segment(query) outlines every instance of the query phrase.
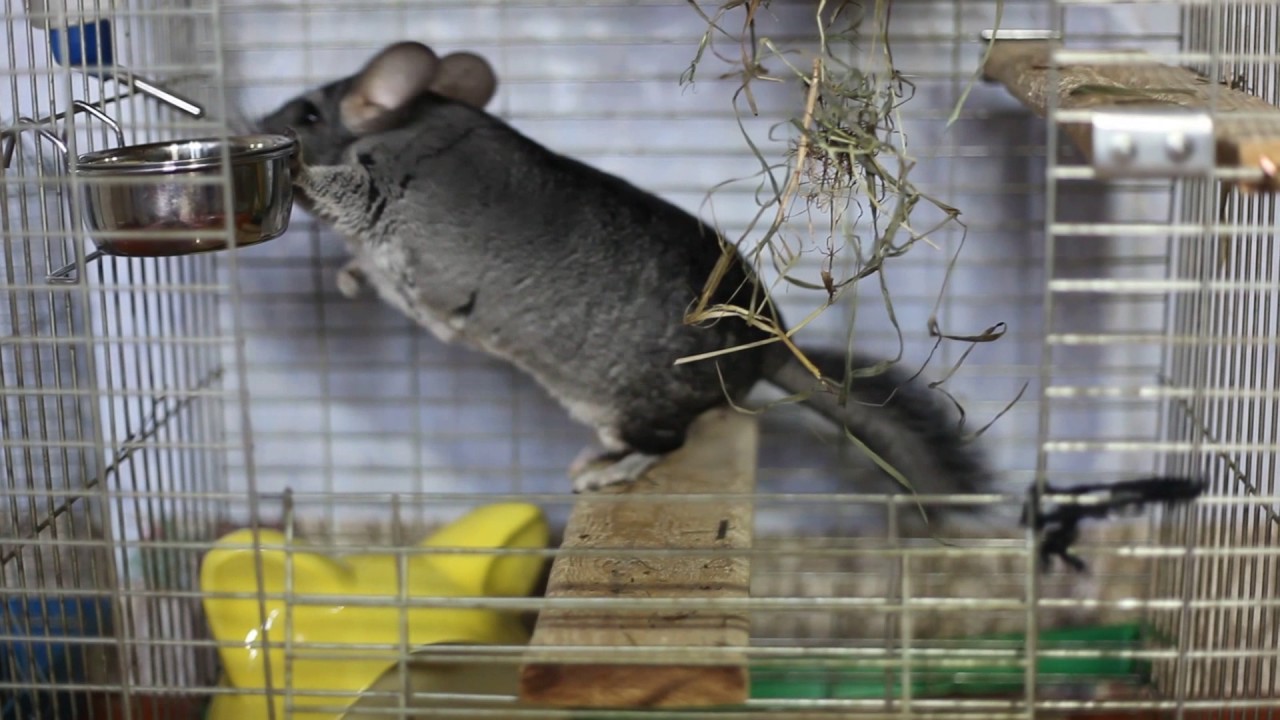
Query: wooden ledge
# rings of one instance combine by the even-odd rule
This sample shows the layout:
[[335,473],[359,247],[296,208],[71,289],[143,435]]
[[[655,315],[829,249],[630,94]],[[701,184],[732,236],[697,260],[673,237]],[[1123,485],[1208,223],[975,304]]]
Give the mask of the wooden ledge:
[[[553,563],[546,595],[550,598],[671,598],[671,606],[653,610],[613,610],[606,604],[590,609],[542,610],[519,678],[522,702],[561,707],[627,708],[688,707],[746,703],[749,686],[745,652],[749,638],[747,613],[742,609],[680,608],[680,599],[748,598],[749,594],[749,557],[732,555],[732,550],[752,547],[753,511],[749,500],[681,500],[679,494],[716,493],[748,494],[754,491],[758,436],[757,418],[728,409],[710,411],[693,424],[687,444],[631,486],[582,496],[576,503],[565,530],[562,551]],[[601,651],[622,647],[670,648],[669,659],[659,655],[646,662],[624,656],[616,663],[600,662]],[[689,664],[700,648],[741,648],[740,652],[718,655],[716,664]],[[574,660],[574,651],[564,645],[592,652],[597,657],[586,663]],[[706,555],[683,554],[663,556],[653,550],[710,550]],[[613,550],[607,554],[574,555],[576,549]],[[670,496],[627,502],[617,496]]]
[[[1280,190],[1277,168],[1280,164],[1280,107],[1240,90],[1221,85],[1214,87],[1211,81],[1187,69],[1152,62],[1144,52],[1131,52],[1132,62],[1124,64],[1060,66],[1058,70],[1057,106],[1065,111],[1125,107],[1171,105],[1214,112],[1217,165],[1253,173],[1262,172],[1263,182],[1237,181],[1243,190]],[[982,71],[988,79],[1003,84],[1013,96],[1042,118],[1046,115],[1051,90],[1048,86],[1052,54],[1058,43],[1050,40],[994,40]],[[1091,154],[1091,128],[1085,123],[1063,123],[1064,131],[1088,158]]]

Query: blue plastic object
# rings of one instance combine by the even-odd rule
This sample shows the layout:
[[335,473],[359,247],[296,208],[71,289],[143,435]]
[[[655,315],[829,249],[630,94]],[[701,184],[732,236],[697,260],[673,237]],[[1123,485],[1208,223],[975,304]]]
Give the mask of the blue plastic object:
[[[48,39],[54,60],[62,66],[91,68],[113,64],[113,45],[110,19],[102,19],[93,22],[61,28],[51,27],[48,31]],[[63,58],[64,37],[69,55]]]
[[46,598],[25,596],[7,599],[0,614],[0,682],[10,685],[27,686],[27,690],[11,694],[8,690],[0,694],[0,720],[25,720],[32,717],[57,718],[87,717],[87,695],[58,688],[62,685],[84,683],[86,679],[85,651],[90,647],[84,640],[109,635],[112,627],[110,598],[87,596],[67,598]]

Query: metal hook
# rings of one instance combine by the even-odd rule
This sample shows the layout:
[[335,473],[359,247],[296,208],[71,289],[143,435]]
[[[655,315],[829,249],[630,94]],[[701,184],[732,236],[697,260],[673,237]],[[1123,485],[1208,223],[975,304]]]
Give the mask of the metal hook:
[[[18,138],[22,131],[30,129],[38,129],[42,127],[42,123],[26,116],[16,118],[14,126],[3,133],[6,142],[3,148],[3,169],[8,170],[11,166],[13,154],[17,144]],[[58,144],[64,148],[64,161],[65,159],[65,147],[59,139]]]
[[[33,121],[27,118],[19,118],[17,120],[39,125],[50,124],[68,117],[81,110],[87,110],[92,114],[104,120],[113,128],[123,144],[122,133],[118,131],[119,125],[104,113],[97,112],[97,108],[79,101],[74,101],[70,109],[58,112],[43,118],[38,121]],[[16,144],[16,135],[22,128],[15,130],[7,130],[0,134],[8,141],[0,154],[3,158],[3,168],[8,169],[11,163],[13,150]],[[99,103],[115,102],[130,97],[131,89],[126,88],[126,92],[112,96],[102,98]]]
[[25,118],[19,118],[20,122],[25,122],[30,123],[30,128],[33,129],[40,135],[54,144],[60,152],[63,158],[64,165],[69,164],[69,150],[64,140],[45,128],[38,125],[32,120]]
[[[82,111],[90,114],[107,124],[116,138],[118,146],[123,146],[125,142],[122,130],[119,124],[107,114],[90,104],[81,100],[74,100],[71,104],[71,109],[39,120],[26,117],[17,117],[15,127],[0,134],[6,139],[1,154],[3,158],[3,168],[7,170],[11,165],[13,153],[16,147],[18,136],[23,129],[38,129],[59,119],[69,118],[74,122],[74,114]],[[53,138],[62,151],[65,159],[68,151],[62,139]]]
[[71,103],[74,108],[77,108],[97,118],[106,124],[113,132],[116,138],[118,147],[124,146],[125,142],[122,130],[119,124],[103,111],[86,102],[80,100],[76,100]]
[[[24,130],[33,130],[40,136],[52,143],[61,154],[65,172],[70,170],[71,158],[67,144],[62,138],[44,127],[34,119],[27,117],[18,117],[13,130],[5,133],[8,137],[8,141],[4,148],[4,166],[6,170],[10,165],[19,134]],[[79,265],[78,261],[73,261],[47,274],[45,279],[49,284],[72,285],[79,283],[79,275],[72,275]],[[124,143],[123,133],[118,123],[101,111],[87,103],[77,100],[72,103],[73,108],[87,112],[108,124],[120,144]],[[99,259],[104,253],[96,249],[85,255],[84,264],[88,264]]]
[[43,128],[42,123],[28,117],[17,117],[12,128],[0,134],[7,140],[3,148],[3,167],[6,171],[10,166],[19,135],[25,130],[35,130],[55,143],[61,152],[65,163],[67,158],[67,149],[65,143],[59,138]]
[[204,116],[204,110],[199,104],[170,92],[142,78],[118,72],[109,72],[105,74],[116,82],[126,86],[130,86],[132,89],[195,118],[200,118]]
[[[53,143],[60,152],[63,158],[64,171],[70,172],[72,160],[66,141],[45,128],[33,119],[23,117],[18,119],[18,131],[11,134],[10,142],[4,149],[5,168],[9,167],[18,134],[22,129],[33,129],[41,136]],[[70,109],[64,116],[70,120],[73,127],[76,113],[82,111],[100,120],[110,128],[116,140],[118,146],[125,146],[125,140],[121,126],[105,112],[82,100],[73,100]],[[72,275],[79,265],[78,261],[73,261],[47,274],[45,279],[49,284],[72,285],[79,283],[79,275]],[[84,262],[86,266],[102,257],[104,253],[96,249],[85,255]]]
[[[71,276],[71,272],[78,268],[78,261],[73,261],[46,275],[46,282],[59,285],[74,285],[79,283],[79,275]],[[101,250],[95,249],[85,255],[84,262],[86,266],[102,257],[104,254]]]
[[[65,168],[69,169],[71,160],[68,148],[64,140],[48,130],[36,124],[28,118],[19,118],[19,122],[25,122],[41,136],[55,145],[62,155]],[[78,268],[78,261],[73,261],[46,275],[46,283],[62,285],[73,285],[79,283],[79,275],[72,276],[71,273]],[[86,265],[100,258],[103,253],[96,249],[86,255],[84,261]],[[72,104],[78,106],[97,116],[104,116],[97,109],[76,101]],[[123,135],[115,121],[106,120],[113,127],[119,139],[123,140]]]
[[[62,156],[64,170],[68,169],[70,160],[68,147],[63,139],[44,127],[34,119],[24,116],[16,119],[14,127],[4,133],[5,143],[3,150],[4,169],[10,168],[14,151],[21,132],[32,129],[40,136],[52,143]],[[70,277],[70,273],[77,268],[77,263],[73,262],[46,275],[46,281],[52,284],[77,284],[78,277]],[[99,257],[102,253],[95,251],[86,256],[86,263]]]
[[[103,111],[86,102],[80,100],[76,100],[71,103],[73,108],[83,111],[99,119],[111,129],[116,139],[118,148],[125,145],[125,139],[120,125]],[[78,263],[74,261],[46,275],[46,282],[53,284],[78,284],[79,276],[71,277],[71,272],[76,269]],[[85,255],[84,262],[86,266],[102,257],[104,253],[98,248]],[[61,147],[69,171],[70,167],[69,152],[62,141],[53,137],[49,138]],[[74,111],[68,116],[74,120]]]

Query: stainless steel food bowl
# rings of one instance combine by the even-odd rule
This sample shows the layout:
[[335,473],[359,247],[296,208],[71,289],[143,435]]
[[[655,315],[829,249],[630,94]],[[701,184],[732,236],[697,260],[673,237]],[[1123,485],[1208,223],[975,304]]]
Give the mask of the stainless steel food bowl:
[[[76,168],[84,183],[84,222],[100,252],[113,256],[148,257],[183,255],[227,248],[227,215],[232,215],[237,247],[251,246],[278,237],[287,229],[293,201],[290,159],[296,149],[296,141],[287,136],[262,134],[231,137],[227,140],[207,138],[127,146],[80,155]],[[225,146],[230,164],[230,198],[221,177]]]

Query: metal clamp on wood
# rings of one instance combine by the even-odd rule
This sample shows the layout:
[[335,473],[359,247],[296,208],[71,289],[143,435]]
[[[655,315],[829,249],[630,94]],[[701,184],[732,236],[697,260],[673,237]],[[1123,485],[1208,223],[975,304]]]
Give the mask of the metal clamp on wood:
[[1215,169],[1214,123],[1207,111],[1173,107],[1147,108],[1126,108],[1114,107],[1092,110],[1092,164],[1098,175],[1104,178],[1166,178],[1186,176],[1207,176]]

